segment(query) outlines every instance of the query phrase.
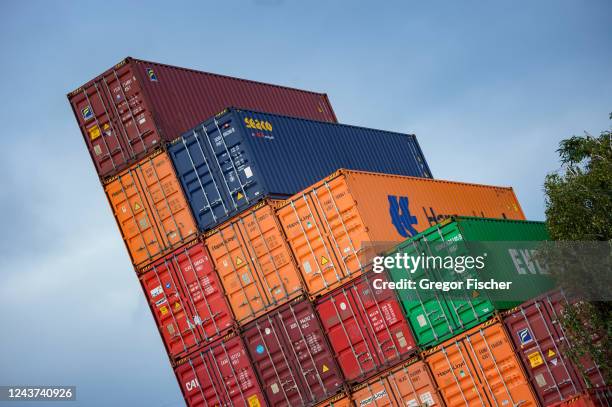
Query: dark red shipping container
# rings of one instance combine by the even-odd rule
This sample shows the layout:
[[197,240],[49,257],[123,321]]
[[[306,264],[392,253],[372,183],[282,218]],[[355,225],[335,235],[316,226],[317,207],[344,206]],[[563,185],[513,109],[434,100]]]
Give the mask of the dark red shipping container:
[[206,249],[202,242],[194,241],[144,269],[140,277],[141,283],[170,358],[176,360],[185,356],[190,352],[218,338],[234,326],[233,317]]
[[375,280],[387,281],[386,273],[376,274],[369,272],[317,300],[316,308],[340,366],[345,377],[349,382],[362,381],[388,366],[396,364],[406,359],[417,351],[415,340],[404,316],[394,291],[373,288]]
[[299,298],[248,324],[244,328],[242,335],[261,381],[264,391],[271,406],[306,406],[315,404],[337,393],[342,386],[343,380],[335,363],[312,305],[307,299]]
[[[563,308],[567,306],[569,302],[568,298],[562,290],[558,290],[545,297],[548,305],[551,311],[552,322],[559,330],[561,336],[564,341],[567,336],[560,322],[559,322],[563,312]],[[581,377],[586,376],[590,382],[590,386],[599,387],[606,385],[605,380],[599,368],[590,357],[588,355],[581,357],[579,365],[573,365]],[[567,346],[571,346],[571,343],[567,343]]]
[[584,371],[594,386],[603,386],[604,382],[601,373],[590,358],[584,358],[583,363],[584,370],[580,367],[576,366],[564,355],[564,351],[569,345],[561,325],[558,321],[561,312],[567,301],[562,291],[554,291],[522,304],[504,314],[504,324],[524,365],[532,385],[540,401],[544,406],[568,400],[585,391],[587,387],[581,372]]
[[180,361],[175,368],[175,373],[188,406],[192,407],[209,406],[241,406],[258,407],[267,405],[242,340],[237,336],[229,335],[203,349],[197,351]]
[[326,95],[322,94],[225,76],[135,59],[129,57],[69,94],[68,98],[100,178],[111,176],[159,146],[165,141],[170,141],[228,107],[236,107],[286,115],[321,121],[336,122],[336,117]]

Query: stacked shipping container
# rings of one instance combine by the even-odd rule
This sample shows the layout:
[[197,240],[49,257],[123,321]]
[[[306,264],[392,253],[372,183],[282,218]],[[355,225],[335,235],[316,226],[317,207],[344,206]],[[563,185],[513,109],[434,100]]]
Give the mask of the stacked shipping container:
[[[372,272],[372,256],[390,250],[415,253],[430,249],[429,242],[484,240],[546,240],[544,225],[526,221],[512,189],[435,180],[414,136],[338,124],[326,95],[128,58],[68,95],[69,99],[188,406],[350,406],[536,405],[571,400],[588,390],[586,383],[604,386],[602,375],[590,359],[583,359],[584,371],[563,357],[563,335],[556,321],[564,303],[559,293],[541,297],[498,316],[494,312],[518,305],[481,296],[458,300],[440,294],[416,301],[392,290],[377,288],[375,280],[391,282],[400,278],[393,268],[381,274]],[[528,298],[545,289],[546,277],[530,290]],[[470,218],[445,219],[460,215],[499,220]]]

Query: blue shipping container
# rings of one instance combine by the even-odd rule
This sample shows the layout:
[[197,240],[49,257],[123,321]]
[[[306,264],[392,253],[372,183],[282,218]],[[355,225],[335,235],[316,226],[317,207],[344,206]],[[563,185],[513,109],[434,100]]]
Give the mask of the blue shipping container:
[[341,168],[431,178],[431,173],[415,136],[411,135],[338,124],[327,123],[265,113],[235,109],[228,109],[172,141],[168,149],[200,230],[208,230],[264,198],[285,198],[296,193]]

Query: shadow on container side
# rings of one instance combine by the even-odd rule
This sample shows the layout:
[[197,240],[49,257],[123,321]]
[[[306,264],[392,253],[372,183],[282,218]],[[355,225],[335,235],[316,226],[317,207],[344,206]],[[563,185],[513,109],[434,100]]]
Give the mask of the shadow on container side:
[[[562,403],[574,398],[579,394],[587,391],[589,386],[600,387],[606,386],[600,370],[588,355],[583,356],[579,365],[574,364],[565,354],[567,347],[571,346],[559,320],[564,307],[568,305],[568,299],[562,290],[556,290],[529,301],[503,314],[503,320],[509,334],[513,341],[517,353],[522,361],[531,383],[543,405],[550,405],[556,403],[560,405],[571,405]],[[587,384],[586,378],[591,384]],[[577,406],[581,404],[570,404]]]
[[195,240],[142,270],[139,279],[170,359],[175,361],[185,356],[196,349],[216,340],[234,326],[234,319],[208,255],[207,251],[202,242]]
[[335,357],[341,368],[344,376],[348,382],[359,382],[389,366],[399,363],[417,352],[416,344],[409,326],[404,316],[396,296],[392,290],[375,289],[372,282],[376,279],[386,280],[386,274],[375,274],[370,272],[346,284],[317,300],[316,305],[317,312],[334,351]]
[[132,262],[137,269],[141,268],[195,238],[197,230],[181,188],[176,177],[168,155],[164,152],[159,151],[134,165],[125,171],[107,180],[104,188]]
[[312,305],[307,299],[301,298],[286,304],[275,311],[271,312],[244,326],[241,334],[252,360],[263,389],[271,406],[311,406],[335,394],[341,390],[344,382],[329,347]]
[[420,358],[415,358],[403,364],[397,366],[374,378],[364,383],[357,385],[352,388],[351,398],[357,407],[417,406],[440,407],[444,406],[428,367]]
[[206,234],[205,242],[237,321],[241,325],[295,298],[303,293],[302,281],[290,249],[287,243],[274,210],[278,202],[266,200],[247,210]]
[[346,170],[340,170],[288,199],[277,211],[281,224],[298,263],[299,268],[310,294],[314,296],[319,296],[366,271],[373,253],[367,253],[366,249],[371,243],[378,242],[387,246],[376,248],[380,251],[385,251],[448,217],[455,215],[516,219],[524,219],[524,215],[512,189],[508,188],[385,174]]
[[244,345],[240,337],[231,334],[208,346],[198,350],[177,362],[174,370],[186,403],[190,407],[219,406],[241,406],[258,407],[267,406],[265,399]]
[[516,354],[501,322],[496,318],[484,323],[423,353],[426,362],[430,368],[437,385],[447,407],[472,406],[512,406],[535,407],[540,405],[531,388]]

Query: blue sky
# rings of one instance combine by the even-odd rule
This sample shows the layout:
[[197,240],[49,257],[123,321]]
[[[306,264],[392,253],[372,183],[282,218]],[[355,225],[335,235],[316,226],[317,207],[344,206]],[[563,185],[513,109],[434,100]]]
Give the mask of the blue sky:
[[177,406],[183,402],[153,323],[68,104],[64,95],[128,55],[182,66],[329,93],[340,122],[416,133],[435,177],[455,180],[513,186],[529,219],[543,219],[542,179],[559,165],[555,151],[560,138],[588,131],[595,134],[609,127],[608,113],[612,110],[612,26],[609,22],[612,8],[610,1],[544,1],[334,2],[261,0],[252,2],[176,2],[138,1],[72,2],[0,2],[0,76],[2,140],[0,215],[4,235],[0,240],[0,384],[77,384],[79,405],[95,406],[122,405]]

